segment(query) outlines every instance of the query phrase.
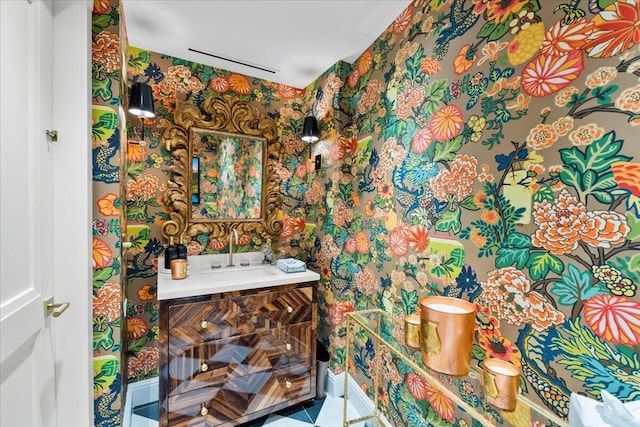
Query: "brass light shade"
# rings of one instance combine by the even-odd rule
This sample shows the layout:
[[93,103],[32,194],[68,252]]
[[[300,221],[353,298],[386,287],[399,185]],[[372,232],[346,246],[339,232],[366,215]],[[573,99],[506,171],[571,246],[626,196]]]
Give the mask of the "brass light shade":
[[315,142],[319,140],[319,132],[317,120],[314,116],[309,116],[304,119],[303,131],[301,139],[306,142]]

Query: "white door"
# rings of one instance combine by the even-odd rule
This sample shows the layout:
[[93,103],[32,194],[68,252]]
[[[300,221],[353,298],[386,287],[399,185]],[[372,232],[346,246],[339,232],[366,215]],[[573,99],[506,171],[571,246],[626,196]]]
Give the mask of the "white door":
[[[88,192],[77,191],[77,187],[63,188],[66,181],[87,180],[88,159],[84,158],[84,176],[67,177],[78,170],[77,164],[65,165],[63,157],[71,144],[88,158],[88,78],[73,81],[73,71],[67,80],[61,78],[60,58],[70,58],[70,48],[88,44],[87,3],[16,0],[8,1],[0,0],[0,362],[0,423],[1,427],[92,426],[90,348],[89,245]],[[70,307],[61,317],[46,316],[44,306],[47,299],[54,298],[54,304],[69,301],[72,294],[75,299]],[[84,31],[72,46],[63,46],[60,39],[65,32]],[[82,75],[88,73],[88,53],[75,51],[76,62],[84,60]],[[46,135],[45,130],[58,130],[58,142]],[[70,13],[85,19],[76,24],[68,17]],[[84,96],[72,98],[69,94],[78,92],[84,85]],[[68,403],[68,392],[79,399]],[[86,262],[79,269],[76,257]],[[69,225],[79,214],[83,220]],[[84,206],[80,213],[74,210]]]

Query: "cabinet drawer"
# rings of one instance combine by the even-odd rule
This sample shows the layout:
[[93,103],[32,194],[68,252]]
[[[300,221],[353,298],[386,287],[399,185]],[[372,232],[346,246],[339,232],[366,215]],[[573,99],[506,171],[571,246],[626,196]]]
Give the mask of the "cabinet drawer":
[[312,301],[313,293],[312,286],[283,291],[274,291],[216,300],[174,305],[169,307],[169,347],[183,347],[213,340],[254,333],[270,329],[285,327],[291,324],[312,321],[313,307]]
[[268,371],[283,372],[292,369],[310,371],[313,329],[312,322],[304,322],[287,327],[234,337],[205,343],[195,346],[171,349],[169,356],[168,378],[167,387],[169,396],[209,386],[219,386],[228,381],[248,375]]
[[223,386],[215,386],[203,388],[190,392],[168,397],[168,422],[170,426],[213,427],[247,416],[285,402],[311,393],[311,377],[310,372],[282,371],[266,371],[249,374],[242,377],[227,381]]

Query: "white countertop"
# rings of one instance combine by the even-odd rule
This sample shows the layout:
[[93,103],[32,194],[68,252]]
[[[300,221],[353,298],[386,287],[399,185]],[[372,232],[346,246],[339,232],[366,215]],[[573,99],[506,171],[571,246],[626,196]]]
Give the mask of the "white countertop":
[[[297,273],[285,273],[272,265],[262,264],[263,254],[259,252],[233,254],[234,267],[226,267],[228,260],[228,254],[204,255],[188,257],[188,273],[186,279],[172,281],[170,271],[164,269],[164,257],[158,258],[158,275],[157,298],[161,300],[204,295],[226,292],[254,289],[313,281],[318,281],[320,277],[318,273],[308,270]],[[222,267],[216,268],[210,267],[216,262]],[[240,264],[248,262],[249,265],[244,266]]]

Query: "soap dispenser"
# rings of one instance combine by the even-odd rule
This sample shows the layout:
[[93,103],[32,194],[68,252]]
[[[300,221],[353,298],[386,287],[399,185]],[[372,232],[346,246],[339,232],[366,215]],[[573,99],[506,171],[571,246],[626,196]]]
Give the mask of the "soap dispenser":
[[183,236],[181,236],[179,240],[179,242],[177,246],[177,258],[180,259],[187,259],[187,247],[185,246]]
[[173,241],[173,236],[171,236],[169,242],[169,246],[165,249],[164,258],[164,266],[166,270],[170,270],[171,268],[171,261],[175,259],[177,259],[178,254],[178,250],[176,246],[174,246]]

